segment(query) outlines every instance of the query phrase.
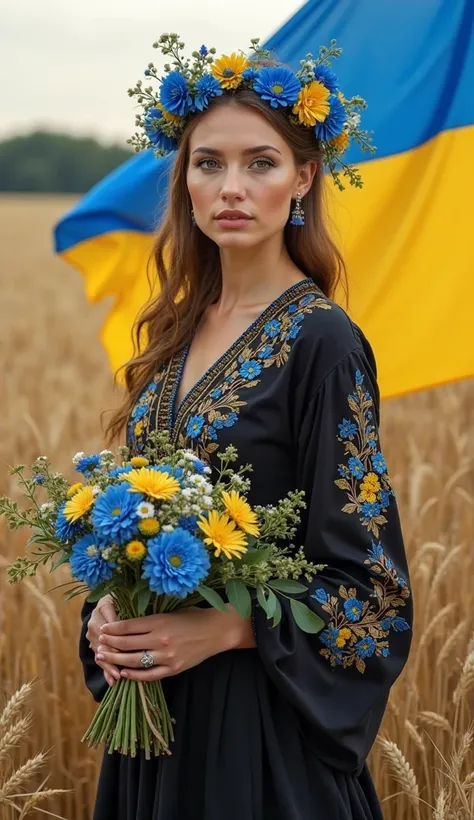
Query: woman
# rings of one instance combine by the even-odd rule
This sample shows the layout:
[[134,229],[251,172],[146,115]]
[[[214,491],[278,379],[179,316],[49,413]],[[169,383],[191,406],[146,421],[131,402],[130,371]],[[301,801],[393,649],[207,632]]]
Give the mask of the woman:
[[[242,80],[246,68],[229,58],[213,63],[210,76],[221,77],[221,92],[209,96],[204,107],[189,104],[175,163],[168,212],[155,246],[161,293],[145,312],[136,330],[148,327],[148,346],[127,368],[128,400],[109,428],[114,435],[126,426],[129,446],[138,455],[151,429],[166,429],[177,445],[190,447],[214,466],[217,452],[232,442],[238,449],[240,462],[253,464],[251,504],[276,504],[291,489],[305,490],[307,504],[295,544],[303,544],[309,559],[326,565],[312,584],[308,602],[327,624],[319,636],[302,633],[286,610],[278,627],[272,628],[258,606],[246,622],[231,610],[197,609],[118,623],[110,598],[84,607],[81,652],[87,685],[98,701],[120,675],[141,681],[162,678],[177,733],[171,756],[149,760],[104,753],[94,820],[374,820],[382,816],[365,761],[376,736],[391,687],[405,663],[409,649],[411,610],[405,556],[396,504],[378,438],[379,401],[373,353],[361,331],[330,298],[343,271],[341,260],[325,228],[323,210],[324,137],[306,124],[311,106],[301,87],[291,91],[289,82],[273,82],[273,95],[292,94],[295,116],[260,92],[269,76],[253,70],[251,89]],[[155,132],[145,120],[149,133],[172,139],[166,125],[179,116],[176,93],[168,97],[163,83]],[[155,661],[151,670],[141,666],[144,645]],[[329,85],[331,78],[314,69],[312,82]],[[337,109],[328,92],[324,120]],[[165,267],[165,246],[171,248],[171,262]]]

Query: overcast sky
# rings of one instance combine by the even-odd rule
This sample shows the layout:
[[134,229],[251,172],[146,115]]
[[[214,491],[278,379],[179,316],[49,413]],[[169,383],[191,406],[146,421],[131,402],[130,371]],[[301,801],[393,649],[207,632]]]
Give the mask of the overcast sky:
[[8,0],[3,0],[0,22],[0,137],[25,132],[36,126],[46,126],[80,134],[91,134],[106,141],[127,139],[134,131],[134,103],[125,92],[142,76],[149,60],[160,65],[160,55],[151,45],[164,32],[176,31],[181,36],[190,52],[204,44],[216,47],[219,53],[248,48],[251,37],[267,38],[304,3],[300,0],[167,0]]

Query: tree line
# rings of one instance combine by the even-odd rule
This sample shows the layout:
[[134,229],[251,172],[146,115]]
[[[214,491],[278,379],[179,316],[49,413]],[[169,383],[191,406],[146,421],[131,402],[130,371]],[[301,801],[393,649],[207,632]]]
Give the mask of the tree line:
[[118,145],[104,146],[92,137],[81,137],[38,130],[27,135],[16,136],[0,141],[0,192],[80,193],[84,193],[111,171],[133,155],[132,150]]

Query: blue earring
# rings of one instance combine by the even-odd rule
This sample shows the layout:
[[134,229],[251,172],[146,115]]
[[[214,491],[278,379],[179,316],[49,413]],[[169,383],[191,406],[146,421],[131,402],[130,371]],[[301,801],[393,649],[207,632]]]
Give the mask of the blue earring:
[[296,204],[291,214],[290,224],[294,226],[303,226],[305,223],[304,214],[304,210],[301,205],[301,196],[300,192],[297,192],[296,197]]

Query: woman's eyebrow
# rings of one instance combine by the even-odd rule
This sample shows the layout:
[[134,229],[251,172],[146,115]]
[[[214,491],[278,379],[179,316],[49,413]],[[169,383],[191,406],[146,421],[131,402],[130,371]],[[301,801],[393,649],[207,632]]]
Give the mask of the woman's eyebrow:
[[[266,151],[271,150],[276,152],[281,155],[281,153],[278,149],[273,146],[269,145],[262,145],[246,149],[241,153],[244,155],[249,155]],[[200,153],[215,156],[222,156],[223,152],[217,149],[212,148],[208,147],[200,146],[193,151],[192,154]]]

